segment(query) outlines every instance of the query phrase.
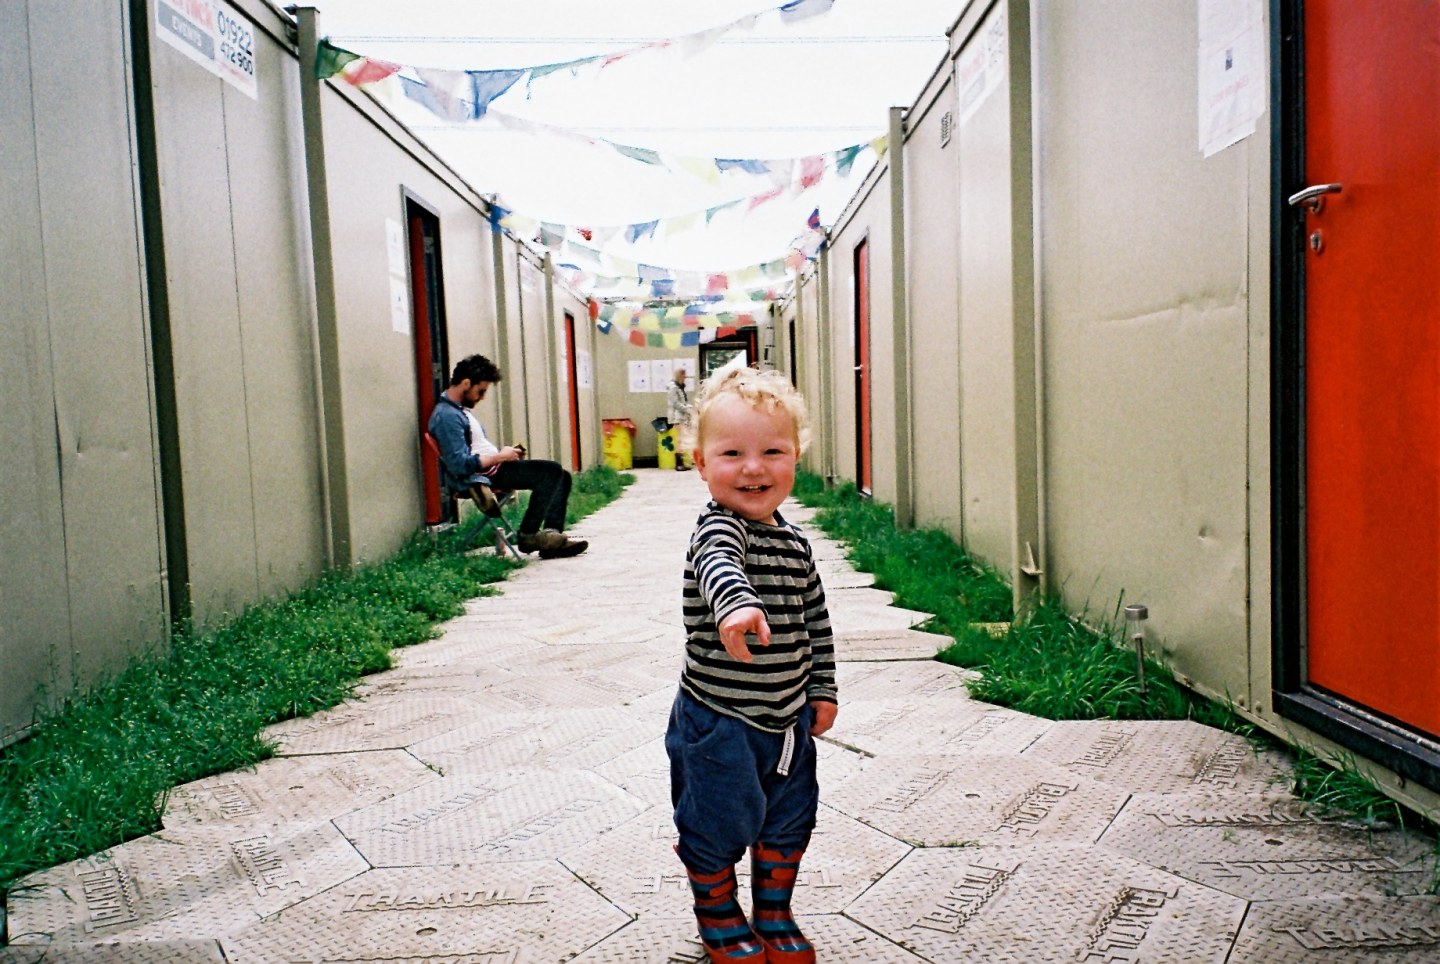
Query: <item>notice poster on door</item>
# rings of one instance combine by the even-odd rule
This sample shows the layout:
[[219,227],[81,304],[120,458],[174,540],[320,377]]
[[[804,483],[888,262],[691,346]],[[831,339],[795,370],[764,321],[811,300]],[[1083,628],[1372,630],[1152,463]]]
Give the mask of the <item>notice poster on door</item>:
[[1199,0],[1198,96],[1199,146],[1204,156],[1209,157],[1255,132],[1257,122],[1267,106],[1264,12],[1262,0]]
[[157,37],[204,68],[258,101],[255,28],[248,19],[218,0],[158,0],[156,7]]

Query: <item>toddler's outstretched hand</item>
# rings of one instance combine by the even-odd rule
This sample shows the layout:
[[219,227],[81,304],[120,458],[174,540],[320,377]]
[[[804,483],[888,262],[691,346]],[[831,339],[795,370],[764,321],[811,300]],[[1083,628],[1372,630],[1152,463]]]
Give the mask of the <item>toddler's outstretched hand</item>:
[[718,629],[721,641],[727,653],[734,658],[743,662],[752,662],[752,655],[745,641],[746,633],[754,633],[760,645],[768,646],[770,642],[770,632],[763,609],[751,606],[738,609],[729,614],[720,622]]

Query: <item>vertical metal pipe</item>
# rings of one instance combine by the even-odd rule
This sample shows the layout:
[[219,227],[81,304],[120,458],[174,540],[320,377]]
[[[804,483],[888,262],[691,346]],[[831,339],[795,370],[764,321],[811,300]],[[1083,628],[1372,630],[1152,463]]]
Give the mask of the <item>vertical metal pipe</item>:
[[914,452],[911,411],[911,367],[907,287],[904,152],[904,107],[891,107],[889,113],[889,146],[892,322],[892,359],[896,493],[894,510],[896,524],[903,527],[914,526],[913,490]]
[[149,40],[153,17],[147,0],[132,0],[129,6],[135,127],[140,220],[158,448],[158,472],[164,545],[165,585],[170,626],[181,627],[190,616],[191,606],[187,529],[179,425],[179,408],[169,302],[154,96]]
[[548,414],[548,430],[551,441],[551,449],[548,456],[564,464],[568,458],[561,432],[561,380],[558,368],[559,355],[553,258],[550,250],[545,251],[543,263],[543,272],[545,283],[545,320],[544,385],[546,394]]
[[321,447],[324,454],[322,480],[329,536],[328,563],[333,568],[348,568],[352,561],[352,540],[340,370],[340,357],[331,227],[321,99],[323,82],[316,77],[319,31],[318,10],[312,6],[296,7],[300,61],[301,106],[312,250],[321,407]]
[[836,472],[835,439],[835,394],[833,372],[836,362],[833,356],[833,332],[831,328],[829,250],[828,236],[819,253],[818,264],[818,323],[819,369],[821,393],[819,404],[823,413],[820,422],[823,453],[820,461],[827,486],[833,484]]
[[[503,372],[515,370],[510,358],[508,305],[506,293],[506,277],[504,253],[504,234],[498,230],[491,231],[496,310],[496,362]],[[496,391],[498,439],[516,439],[513,422],[513,406],[509,391]],[[487,218],[494,218],[493,211],[487,206]]]
[[1146,606],[1138,604],[1133,604],[1125,606],[1124,613],[1135,650],[1139,691],[1142,696],[1146,695],[1147,691],[1144,662],[1144,635],[1143,621],[1148,618],[1148,610]]

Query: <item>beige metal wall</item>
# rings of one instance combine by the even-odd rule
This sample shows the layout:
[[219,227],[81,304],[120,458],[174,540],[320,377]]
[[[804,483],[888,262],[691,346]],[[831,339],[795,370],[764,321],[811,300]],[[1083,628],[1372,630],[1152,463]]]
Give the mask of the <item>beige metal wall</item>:
[[959,168],[959,236],[961,391],[961,449],[963,453],[964,528],[968,546],[1011,577],[1019,594],[1030,588],[1019,567],[1044,553],[1033,530],[1035,417],[1032,406],[1035,382],[1029,269],[1030,211],[1017,207],[1017,193],[1029,186],[1028,117],[1016,115],[1016,98],[1029,90],[1025,3],[1002,0],[992,5],[968,8],[955,34],[966,44],[998,43],[1004,51],[1002,83],[972,109],[956,117],[956,161]]
[[[390,553],[422,523],[423,498],[420,477],[418,402],[412,316],[409,331],[396,331],[390,308],[390,270],[386,239],[386,220],[404,223],[407,192],[438,217],[450,364],[473,352],[496,356],[494,261],[489,227],[482,210],[483,203],[366,99],[327,86],[324,103],[337,314],[340,344],[349,495],[355,559],[374,559]],[[492,414],[483,403],[476,412],[491,427]],[[519,372],[506,370],[512,385],[524,384]]]
[[[1,210],[7,229],[0,237],[7,272],[0,339],[6,402],[0,409],[0,744],[18,737],[51,696],[69,694],[144,649],[164,645],[172,615],[166,573],[189,590],[200,623],[308,582],[326,565],[327,545],[316,351],[317,310],[300,102],[301,74],[285,16],[260,0],[229,0],[257,29],[258,98],[252,99],[151,37],[154,3],[139,24],[128,23],[129,3],[46,2],[0,7]],[[555,409],[553,295],[531,276],[497,296],[495,264],[517,260],[515,241],[491,235],[483,200],[363,93],[325,83],[323,89],[336,304],[351,553],[337,563],[381,557],[395,550],[424,521],[413,340],[392,319],[387,220],[404,226],[406,193],[439,216],[450,358],[476,350],[504,358],[497,323],[513,291],[515,324],[524,324],[537,353],[511,373],[517,392],[545,410]],[[143,121],[153,114],[155,164],[146,153]],[[151,80],[137,92],[134,77],[147,63]],[[152,204],[141,195],[147,177],[158,187]],[[541,426],[540,446],[554,448],[553,431]],[[179,440],[173,449],[161,446],[169,425]],[[162,486],[162,456],[176,471]]]
[[127,120],[132,112],[129,77],[130,27],[124,5],[63,0],[0,4],[0,263],[6,266],[0,310],[0,479],[0,745],[16,738],[32,721],[32,712],[166,636],[164,561],[143,254],[141,248],[135,141]]
[[[1252,277],[1266,274],[1269,145],[1266,125],[1237,145],[1204,159],[1197,143],[1197,11],[1194,3],[1087,2],[1037,4],[1038,137],[1044,162],[1038,169],[1042,316],[1045,341],[1046,449],[1051,581],[1074,609],[1088,605],[1100,617],[1123,598],[1148,604],[1151,631],[1180,672],[1209,693],[1249,701],[1270,689],[1267,664],[1252,681],[1247,606],[1252,564],[1268,570],[1268,521],[1251,517],[1252,483],[1267,491],[1268,451],[1250,478],[1250,430],[1268,419],[1251,389],[1267,383],[1267,295],[1252,291]],[[1127,91],[1124,110],[1114,110],[1103,91]],[[1255,638],[1268,653],[1268,627]]]
[[[629,418],[636,424],[636,433],[631,445],[634,458],[655,459],[658,451],[658,436],[651,426],[651,420],[666,413],[666,392],[631,393],[629,389],[628,362],[632,360],[644,360],[691,358],[698,361],[698,353],[696,348],[654,348],[631,345],[624,336],[613,331],[606,334],[596,334],[596,389],[599,407],[598,418],[603,419]],[[691,384],[692,393],[699,386]]]
[[896,442],[892,417],[894,390],[893,316],[888,164],[884,159],[834,227],[828,246],[828,350],[824,359],[832,368],[833,463],[835,472],[844,479],[856,479],[858,444],[856,428],[855,361],[856,287],[855,250],[863,240],[868,245],[869,269],[870,390],[872,401],[872,481],[875,498],[894,504],[896,497],[894,463]]
[[914,503],[917,523],[946,530],[958,541],[965,542],[963,470],[961,443],[961,336],[959,310],[959,178],[953,161],[961,146],[953,137],[942,144],[941,124],[953,123],[957,108],[951,71],[942,69],[909,114],[905,162],[905,215],[908,240],[906,261],[912,370],[914,461]]
[[[596,402],[594,366],[597,331],[589,316],[587,301],[557,283],[554,288],[556,304],[557,344],[555,371],[560,432],[560,446],[556,460],[569,469],[572,465],[570,439],[567,381],[572,360],[566,353],[565,330],[565,316],[568,311],[573,321],[577,374],[578,432],[580,440],[582,470],[602,462],[602,449]],[[587,371],[591,374],[588,387],[583,380]]]
[[[1271,147],[1266,117],[1243,141],[1204,159],[1197,141],[1198,8],[1194,0],[1159,5],[1145,0],[983,0],[965,5],[952,36],[952,57],[964,58],[967,45],[1003,35],[1004,83],[963,117],[947,76],[935,79],[908,113],[905,154],[907,271],[917,439],[930,443],[915,467],[916,524],[957,528],[973,550],[1026,587],[1058,590],[1071,610],[1103,624],[1123,601],[1149,606],[1148,638],[1185,681],[1280,735],[1329,754],[1344,750],[1273,713],[1271,650],[1269,319]],[[855,236],[880,219],[885,198],[873,191],[856,201],[832,246],[830,283],[822,270],[805,278],[788,310],[816,329],[801,340],[802,385],[817,387],[842,428],[854,417],[849,388],[849,254]],[[1392,795],[1423,811],[1440,804],[1440,797],[1361,760]],[[830,318],[807,310],[807,289],[822,288],[835,306]],[[952,140],[943,148],[934,128],[945,109],[956,110]],[[844,438],[836,445],[839,476],[854,478]],[[1032,549],[1044,582],[1021,571]],[[956,355],[943,351],[946,330],[956,335]],[[1005,30],[993,32],[995,11],[1004,10]],[[951,411],[959,426],[944,430]]]
[[161,41],[150,43],[170,331],[175,367],[188,571],[194,615],[202,622],[314,577],[324,566],[314,353],[302,134],[298,112],[292,109],[299,82],[296,59],[265,28],[279,32],[280,26],[262,12],[255,57],[259,97],[252,99]]
[[796,324],[797,387],[805,397],[811,418],[812,441],[801,463],[807,471],[823,477],[832,474],[830,458],[832,446],[828,438],[833,410],[822,379],[825,373],[823,339],[829,330],[821,309],[822,286],[819,267],[829,256],[823,250],[816,262],[806,268],[798,278],[794,295],[781,317],[787,322],[793,314]]
[[516,437],[506,442],[523,442],[534,457],[553,459],[559,452],[552,437],[552,407],[554,376],[549,350],[554,343],[554,316],[547,299],[546,278],[540,262],[527,252],[516,252],[519,314],[510,345],[511,355],[505,376],[512,381],[512,390],[519,393],[514,429]]

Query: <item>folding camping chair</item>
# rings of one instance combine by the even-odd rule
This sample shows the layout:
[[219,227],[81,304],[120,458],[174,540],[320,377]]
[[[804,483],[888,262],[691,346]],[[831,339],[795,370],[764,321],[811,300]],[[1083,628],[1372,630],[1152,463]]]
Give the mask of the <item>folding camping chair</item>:
[[[450,490],[442,484],[442,488],[450,502],[450,518],[459,521],[458,503],[460,499],[469,497],[486,520],[472,537],[476,545],[493,529],[496,556],[508,556],[520,562],[523,558],[515,544],[518,538],[515,528],[503,512],[513,500],[516,493],[512,490],[498,489],[483,481],[461,491]],[[430,433],[424,432],[423,442],[427,455],[439,459],[438,445]]]

